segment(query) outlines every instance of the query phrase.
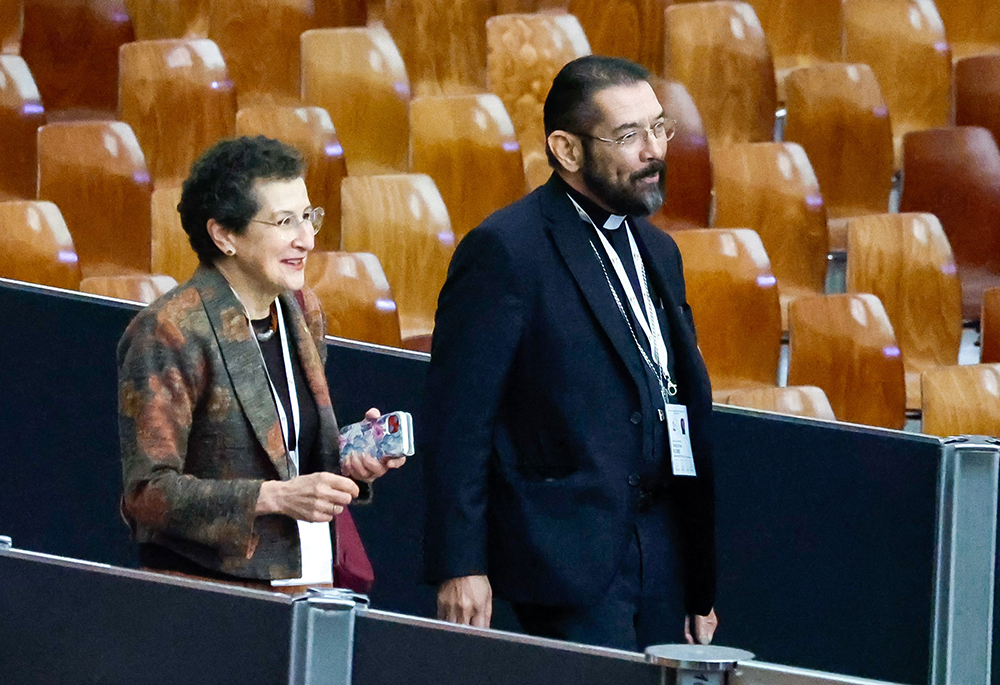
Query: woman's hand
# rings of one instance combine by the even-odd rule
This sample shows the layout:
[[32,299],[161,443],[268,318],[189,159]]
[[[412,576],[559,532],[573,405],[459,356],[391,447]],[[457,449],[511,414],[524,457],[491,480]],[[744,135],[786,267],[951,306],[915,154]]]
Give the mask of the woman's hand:
[[[385,474],[388,470],[401,467],[406,462],[406,457],[392,458],[379,460],[370,455],[364,455],[360,457],[349,455],[341,461],[341,473],[350,478],[369,483]],[[382,416],[377,408],[370,408],[365,415],[365,420],[376,421]]]
[[328,472],[319,472],[296,477],[286,481],[265,481],[261,486],[256,506],[256,514],[283,514],[298,520],[313,522],[329,522],[360,493],[357,484],[349,478]]

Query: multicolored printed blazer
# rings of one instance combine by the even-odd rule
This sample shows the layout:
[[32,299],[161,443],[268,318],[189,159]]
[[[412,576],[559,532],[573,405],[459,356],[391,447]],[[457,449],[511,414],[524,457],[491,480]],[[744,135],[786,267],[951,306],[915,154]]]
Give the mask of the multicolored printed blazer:
[[[301,561],[296,521],[284,515],[254,515],[260,486],[264,480],[291,478],[290,462],[258,346],[252,339],[246,312],[220,271],[201,265],[191,279],[142,310],[130,324],[118,346],[119,390],[119,418],[124,486],[122,512],[137,542],[154,542],[211,570],[248,579],[275,579],[299,577]],[[338,430],[325,377],[324,317],[317,296],[304,289],[301,306],[292,291],[280,296],[288,327],[319,413],[318,446],[324,470],[339,470]]]

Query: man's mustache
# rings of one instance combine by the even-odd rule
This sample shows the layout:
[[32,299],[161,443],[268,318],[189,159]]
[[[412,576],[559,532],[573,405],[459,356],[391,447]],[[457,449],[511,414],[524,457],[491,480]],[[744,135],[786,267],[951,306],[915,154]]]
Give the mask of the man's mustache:
[[638,181],[648,177],[652,177],[658,174],[662,174],[665,169],[665,162],[661,161],[655,161],[650,163],[647,167],[634,173],[630,176],[630,180],[634,181]]

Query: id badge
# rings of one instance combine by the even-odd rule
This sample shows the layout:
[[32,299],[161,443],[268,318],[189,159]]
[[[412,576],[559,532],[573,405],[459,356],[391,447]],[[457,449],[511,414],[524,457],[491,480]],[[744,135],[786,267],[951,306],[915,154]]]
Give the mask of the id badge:
[[690,423],[685,405],[675,404],[668,404],[666,408],[667,424],[669,440],[672,471],[675,476],[697,476],[690,439]]

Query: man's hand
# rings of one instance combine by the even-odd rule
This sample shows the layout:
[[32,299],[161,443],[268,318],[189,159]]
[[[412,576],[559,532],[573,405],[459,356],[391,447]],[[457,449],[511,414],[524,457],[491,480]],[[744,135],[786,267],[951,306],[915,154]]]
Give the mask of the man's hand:
[[[351,455],[341,460],[341,474],[357,480],[370,483],[385,474],[389,470],[401,467],[406,461],[406,457],[386,459],[381,461],[369,455],[358,457]],[[370,408],[365,415],[365,420],[374,421],[380,418],[381,414],[377,408]]]
[[[718,620],[713,608],[707,616],[703,616],[695,614],[686,616],[685,620],[684,629],[685,639],[688,644],[697,644],[706,645],[711,643],[718,624]],[[693,631],[692,628],[692,618],[693,620]]]
[[455,623],[484,628],[490,627],[492,611],[492,588],[486,575],[473,575],[449,579],[442,583],[438,592],[438,618]]
[[328,472],[319,472],[293,478],[287,481],[265,481],[261,486],[256,506],[256,514],[283,514],[298,520],[313,522],[329,522],[347,506],[359,493],[359,488],[355,482],[348,478]]

